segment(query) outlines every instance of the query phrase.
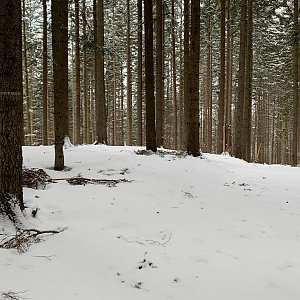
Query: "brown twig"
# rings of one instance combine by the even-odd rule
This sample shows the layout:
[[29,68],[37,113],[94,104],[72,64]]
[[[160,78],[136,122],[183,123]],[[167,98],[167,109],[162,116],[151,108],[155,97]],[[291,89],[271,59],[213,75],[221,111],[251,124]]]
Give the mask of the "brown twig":
[[45,230],[43,231],[35,229],[18,229],[13,237],[7,237],[3,239],[0,243],[0,248],[9,249],[17,249],[19,253],[23,253],[26,252],[31,244],[40,242],[41,240],[38,236],[50,234],[57,234],[63,231],[64,230]]
[[17,292],[7,291],[9,292],[3,292],[1,295],[1,300],[13,300],[28,299],[28,298],[20,296],[19,294],[25,293],[23,292],[25,291]]

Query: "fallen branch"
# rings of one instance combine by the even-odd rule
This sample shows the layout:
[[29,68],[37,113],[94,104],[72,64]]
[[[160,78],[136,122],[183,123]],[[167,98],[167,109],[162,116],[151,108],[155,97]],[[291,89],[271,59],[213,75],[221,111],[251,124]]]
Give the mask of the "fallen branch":
[[45,235],[50,235],[57,234],[63,231],[64,230],[48,230],[42,231],[35,229],[18,229],[13,237],[9,236],[5,237],[0,243],[0,248],[7,249],[17,249],[18,253],[22,253],[26,252],[31,244],[41,242],[41,240],[40,236]]
[[9,291],[7,292],[3,292],[1,295],[1,300],[14,300],[27,299],[29,299],[22,296],[19,295],[24,293],[24,291],[20,292],[15,292]]
[[131,182],[126,179],[93,179],[81,177],[77,176],[79,177],[65,178],[52,179],[55,181],[59,181],[64,180],[68,182],[69,184],[73,185],[77,185],[96,184],[101,184],[106,185],[110,187],[115,187],[118,183],[127,182]]

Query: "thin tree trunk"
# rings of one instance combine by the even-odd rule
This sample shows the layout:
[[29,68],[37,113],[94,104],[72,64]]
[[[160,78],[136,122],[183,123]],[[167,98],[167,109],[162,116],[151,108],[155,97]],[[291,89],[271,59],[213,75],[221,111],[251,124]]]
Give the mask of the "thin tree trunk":
[[[204,112],[205,110],[204,125],[205,149],[209,154],[212,150],[212,45],[211,22],[211,17],[210,12],[209,12],[207,24],[207,32],[208,38],[206,58],[206,70],[205,93],[205,107]],[[208,4],[209,6],[209,10],[210,8],[210,0]]]
[[142,145],[143,141],[143,137],[142,118],[142,89],[143,85],[142,72],[142,0],[137,0],[138,14],[138,73],[137,94],[137,145]]
[[[164,136],[163,129],[163,101],[164,93],[163,70],[163,5],[162,0],[156,0],[156,138],[158,146],[163,146],[164,141],[163,134]],[[146,49],[147,52],[147,48]]]
[[64,170],[64,156],[63,151],[64,139],[67,134],[66,130],[67,120],[65,119],[68,114],[68,0],[52,0],[52,30],[53,64],[54,94],[54,111],[55,133],[55,159],[54,170]]
[[220,15],[221,34],[220,47],[220,75],[219,82],[220,90],[218,102],[218,116],[217,139],[217,152],[220,153],[224,152],[225,150],[223,145],[225,144],[223,140],[224,136],[224,122],[225,100],[225,72],[226,74],[225,65],[225,16],[226,4],[225,0],[220,0],[220,10],[221,8]]
[[[185,124],[184,113],[184,76],[183,55],[183,41],[182,34],[180,34],[180,78],[179,99],[179,133],[178,131],[179,139],[179,145],[181,150],[185,150],[185,139],[184,135],[185,133],[184,128]],[[181,12],[180,23],[182,27],[183,21],[183,11],[181,7]]]
[[298,0],[294,0],[294,23],[293,28],[294,32],[293,51],[293,132],[292,155],[292,165],[297,167],[298,161],[298,134],[299,102],[299,45],[299,31],[298,33],[299,28],[298,19],[299,11],[298,4]]
[[190,47],[190,53],[189,76],[189,116],[188,141],[187,146],[187,150],[188,154],[195,156],[200,156],[199,133],[199,66],[200,44],[200,0],[191,0],[191,24]]
[[178,149],[178,127],[177,108],[177,100],[176,81],[177,81],[176,74],[176,62],[175,41],[175,17],[174,0],[172,0],[172,80],[173,100],[173,119],[174,137],[173,135],[174,143],[174,149]]
[[132,145],[132,87],[131,80],[132,82],[131,67],[131,27],[130,16],[131,12],[130,7],[130,0],[127,0],[127,136],[126,134],[127,140],[127,145]]
[[251,125],[252,103],[252,65],[253,67],[252,60],[253,55],[252,44],[253,19],[252,16],[252,0],[248,0],[247,11],[247,32],[246,39],[245,72],[245,84],[243,118],[243,125],[244,153],[244,159],[249,162],[251,159]]
[[185,124],[184,128],[185,134],[185,148],[187,148],[188,133],[189,123],[189,70],[189,66],[190,58],[189,54],[190,48],[190,1],[188,0],[184,0],[184,114]]
[[48,44],[47,23],[47,0],[43,0],[43,145],[47,145],[49,144],[48,137]]
[[32,126],[32,115],[31,110],[32,112],[32,106],[30,94],[29,89],[29,72],[28,68],[27,47],[27,39],[26,35],[27,31],[27,28],[25,20],[25,14],[24,16],[26,9],[25,4],[25,0],[23,0],[23,37],[24,53],[23,51],[24,61],[25,81],[25,90],[26,98],[25,96],[26,102],[26,117],[27,121],[26,126],[26,131],[28,138],[28,145],[32,145],[32,130],[31,132]]
[[144,13],[145,35],[145,49],[148,49],[145,52],[145,76],[146,106],[146,146],[147,150],[157,151],[156,142],[155,117],[155,108],[154,85],[154,77],[153,54],[153,13],[152,11],[153,7],[152,0],[144,0]]
[[244,158],[244,154],[243,152],[244,148],[243,127],[244,100],[245,88],[245,55],[246,33],[246,27],[247,5],[247,1],[242,1],[241,8],[240,32],[239,64],[238,87],[238,97],[236,105],[235,114],[235,123],[234,146],[234,155],[238,158]]
[[75,132],[75,136],[76,138],[75,143],[77,144],[81,144],[81,119],[80,121],[81,115],[81,106],[80,85],[80,51],[79,24],[79,0],[75,0],[75,76],[76,84],[75,82],[76,87],[75,92],[76,90],[76,100],[75,104],[76,110],[76,114],[75,121],[76,119]]
[[[87,55],[86,44],[84,44],[83,51],[83,94],[84,114],[84,141],[85,143],[89,143],[91,142],[90,137],[90,129],[88,125],[89,124],[88,119],[90,118],[89,109],[89,104],[87,90],[87,84],[88,86],[87,77],[87,67],[88,69],[87,62]],[[83,9],[83,14],[82,12],[83,18],[83,35],[84,43],[86,43],[87,34],[86,31],[87,22],[86,17],[86,0],[82,0]]]
[[232,72],[233,66],[232,64],[233,60],[232,41],[233,43],[231,24],[232,21],[231,16],[231,0],[227,0],[227,24],[226,28],[227,34],[227,55],[226,64],[227,62],[226,71],[226,79],[225,110],[225,136],[224,143],[225,143],[224,147],[226,152],[231,153],[232,147],[231,129],[232,129],[231,105],[232,103]]
[[97,143],[102,144],[107,144],[107,121],[106,110],[105,93],[104,70],[104,21],[103,0],[94,0],[94,25],[95,47],[95,103],[96,125],[96,135]]

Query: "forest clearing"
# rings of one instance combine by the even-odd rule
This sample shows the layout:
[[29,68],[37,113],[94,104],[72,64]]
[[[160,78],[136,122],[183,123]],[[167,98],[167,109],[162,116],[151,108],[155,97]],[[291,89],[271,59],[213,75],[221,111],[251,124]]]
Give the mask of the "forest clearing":
[[[100,184],[73,185],[62,179],[35,189],[24,187],[25,217],[21,218],[24,227],[42,230],[57,230],[61,233],[53,235],[44,235],[39,242],[28,245],[23,253],[15,249],[0,249],[0,299],[5,299],[3,293],[14,292],[17,299],[41,300],[62,299],[145,300],[163,300],[167,299],[246,300],[260,299],[267,300],[298,300],[300,296],[299,280],[300,276],[300,236],[299,169],[286,166],[252,164],[224,155],[203,154],[202,159],[160,149],[160,154],[138,155],[145,148],[129,147],[87,146],[71,147],[65,150],[67,171],[53,171],[52,163],[54,154],[54,147],[24,147],[24,165],[28,168],[41,168],[53,179],[78,177],[110,180],[125,179],[130,182],[121,182],[112,187]],[[15,229],[1,221],[1,241],[6,235],[15,236]],[[37,208],[37,214],[33,218],[32,211]]]

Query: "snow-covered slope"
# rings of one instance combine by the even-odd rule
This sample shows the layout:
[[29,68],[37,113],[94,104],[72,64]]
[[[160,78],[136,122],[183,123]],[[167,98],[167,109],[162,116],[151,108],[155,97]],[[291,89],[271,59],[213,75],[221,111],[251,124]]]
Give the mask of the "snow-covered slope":
[[[116,187],[94,184],[75,186],[61,180],[47,185],[45,189],[35,189],[24,188],[24,199],[28,207],[24,226],[42,230],[65,229],[62,233],[46,237],[41,243],[33,244],[26,253],[20,254],[14,249],[10,250],[0,249],[0,293],[14,291],[18,296],[33,300],[68,300],[72,299],[131,300],[195,299],[218,300],[300,300],[300,169],[291,167],[250,164],[230,157],[205,154],[204,159],[189,157],[180,158],[173,155],[136,155],[134,147],[82,146],[65,149],[65,159],[70,171],[58,172],[51,170],[54,157],[54,147],[24,147],[24,163],[26,167],[42,168],[53,178],[67,178],[79,175],[87,178],[102,179],[126,179],[131,182],[120,182]],[[12,232],[1,223],[1,235]],[[36,218],[32,218],[31,211],[35,207],[39,208]]]

